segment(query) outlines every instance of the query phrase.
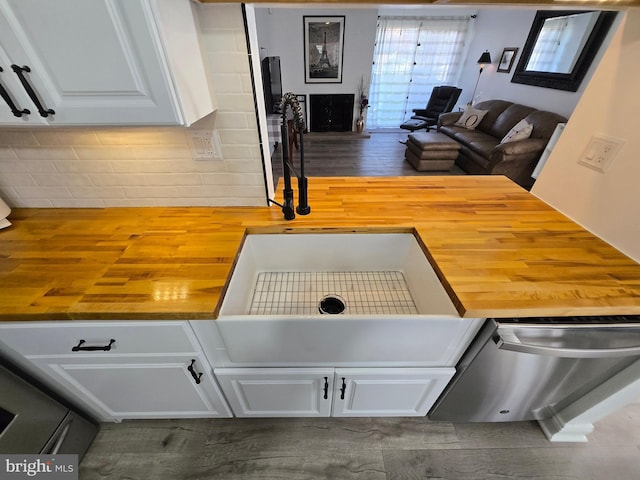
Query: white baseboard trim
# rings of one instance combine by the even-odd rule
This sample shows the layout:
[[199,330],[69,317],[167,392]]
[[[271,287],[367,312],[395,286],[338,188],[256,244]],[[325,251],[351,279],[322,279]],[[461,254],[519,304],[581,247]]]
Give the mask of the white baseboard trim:
[[538,422],[548,440],[552,442],[567,442],[584,443],[588,442],[586,435],[594,431],[594,427],[592,423],[579,423],[574,424],[570,423],[566,423],[557,415],[548,419],[540,420]]

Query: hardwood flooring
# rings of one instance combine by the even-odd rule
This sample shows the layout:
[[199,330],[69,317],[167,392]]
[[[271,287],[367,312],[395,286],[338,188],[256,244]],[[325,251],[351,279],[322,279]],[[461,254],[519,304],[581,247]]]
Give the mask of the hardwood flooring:
[[103,424],[98,436],[81,463],[79,477],[83,480],[165,480],[255,480],[259,479],[286,480],[403,480],[408,479],[447,480],[491,480],[506,479],[571,480],[636,479],[640,471],[640,402],[629,405],[598,423],[587,444],[549,443],[535,422],[460,424],[432,422],[424,418],[232,419],[200,419],[127,421],[120,424]]
[[[450,171],[428,172],[418,172],[404,158],[405,145],[399,142],[406,140],[408,134],[406,130],[394,129],[370,131],[362,135],[350,133],[308,133],[304,137],[305,173],[307,177],[320,176],[324,177],[339,176],[408,176],[443,175],[461,175],[466,173],[455,165]],[[275,184],[282,173],[282,156],[280,145],[272,156],[272,168]],[[299,165],[299,151],[294,151],[294,165]]]

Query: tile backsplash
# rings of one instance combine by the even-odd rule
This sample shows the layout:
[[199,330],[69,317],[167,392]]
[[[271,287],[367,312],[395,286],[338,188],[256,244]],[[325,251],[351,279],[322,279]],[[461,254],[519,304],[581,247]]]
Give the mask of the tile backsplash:
[[189,144],[188,129],[183,127],[117,127],[97,128],[89,127],[67,128],[56,127],[0,129],[0,196],[12,207],[59,207],[265,205],[264,177],[257,131],[249,66],[240,5],[198,5],[202,42],[219,110],[189,128],[200,130],[215,128],[221,140],[222,158],[203,160],[195,159]]

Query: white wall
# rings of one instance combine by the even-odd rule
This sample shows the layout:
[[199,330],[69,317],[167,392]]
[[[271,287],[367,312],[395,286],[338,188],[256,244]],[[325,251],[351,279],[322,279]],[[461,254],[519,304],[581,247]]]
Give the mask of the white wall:
[[66,128],[0,128],[0,195],[13,207],[70,207],[216,205],[266,205],[264,179],[243,21],[240,4],[222,5],[196,5],[202,34],[201,42],[208,65],[208,73],[214,87],[218,111],[193,125],[193,129],[217,129],[221,140],[222,158],[211,160],[196,160],[190,149],[186,129],[182,127]]
[[[369,81],[375,37],[378,10],[352,6],[344,9],[326,8],[255,8],[261,56],[281,56],[283,90],[301,94],[318,93],[355,93],[361,74]],[[511,78],[525,42],[536,12],[537,7],[504,7],[480,8],[437,6],[408,6],[403,8],[380,8],[381,13],[392,15],[418,15],[430,16],[476,14],[471,27],[468,51],[459,84],[463,91],[457,106],[462,106],[470,100],[478,75],[479,67],[476,62],[484,50],[489,50],[493,63],[485,67],[476,92],[480,100],[503,99],[554,112],[567,117],[571,115],[602,54],[596,58],[581,87],[576,93],[511,83]],[[345,44],[344,75],[343,84],[304,84],[303,26],[301,18],[305,15],[345,15]],[[519,47],[513,68],[510,73],[496,72],[497,65],[504,47]]]
[[[463,90],[458,105],[465,105],[470,99],[478,77],[479,67],[476,62],[484,50],[489,50],[493,63],[485,67],[478,84],[476,93],[477,101],[493,99],[502,99],[557,113],[566,117],[570,116],[579,100],[606,47],[606,41],[600,53],[595,59],[585,78],[577,92],[570,92],[512,83],[511,80],[536,13],[537,8],[495,7],[479,9],[475,21],[474,35],[470,52],[462,76],[463,80],[460,85]],[[504,47],[518,47],[518,51],[511,72],[507,73],[497,72],[497,67]]]
[[[640,178],[640,137],[638,130],[637,114],[640,110],[640,95],[638,91],[638,79],[640,75],[640,9],[633,9],[628,12],[622,27],[618,29],[564,131],[533,188],[532,192],[550,204],[636,260],[640,262],[640,190],[637,183]],[[626,143],[608,170],[603,174],[577,163],[584,151],[591,137],[595,132],[623,139]]]
[[[262,8],[256,7],[256,19],[261,57],[272,56],[279,56],[281,60],[282,80],[283,92],[293,92],[297,94],[356,93],[361,78],[364,77],[365,85],[369,85],[376,30],[377,9],[365,8],[342,9],[338,8]],[[304,72],[303,17],[308,15],[331,16],[345,16],[345,26],[343,72],[342,83],[314,84],[306,84]]]

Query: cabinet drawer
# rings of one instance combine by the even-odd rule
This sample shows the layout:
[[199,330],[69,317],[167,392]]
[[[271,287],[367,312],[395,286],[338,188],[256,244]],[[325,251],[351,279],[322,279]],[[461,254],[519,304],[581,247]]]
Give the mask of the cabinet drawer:
[[[28,323],[12,323],[0,324],[0,337],[5,344],[19,353],[26,356],[57,355],[73,355],[77,356],[103,354],[170,353],[187,353],[200,351],[199,345],[187,322],[33,322]],[[108,351],[101,350],[102,347],[107,347]],[[74,351],[73,347],[81,347]]]

